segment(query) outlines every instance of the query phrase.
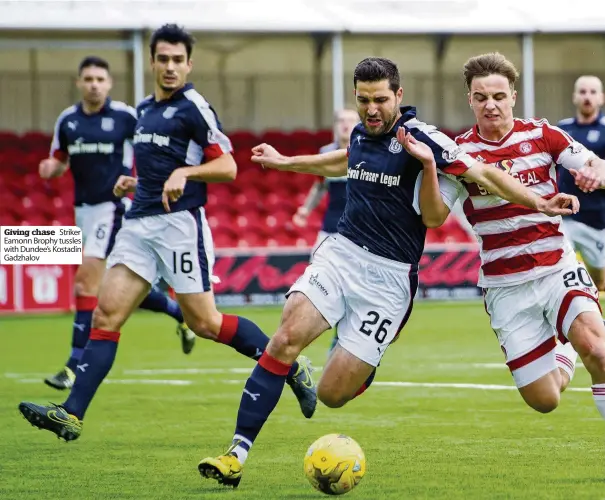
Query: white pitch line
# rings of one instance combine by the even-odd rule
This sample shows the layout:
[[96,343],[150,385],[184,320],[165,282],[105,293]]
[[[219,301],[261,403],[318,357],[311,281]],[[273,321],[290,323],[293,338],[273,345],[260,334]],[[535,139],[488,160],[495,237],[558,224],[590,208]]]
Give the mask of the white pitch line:
[[250,374],[254,368],[252,366],[247,368],[231,368],[227,369],[221,368],[181,368],[159,369],[124,370],[123,374],[132,375],[185,375],[208,374],[245,373],[245,374]]
[[[195,382],[188,380],[155,379],[106,379],[103,383],[115,384],[132,385],[138,384],[141,385],[160,385],[183,386],[191,385]],[[16,381],[20,383],[29,384],[37,384],[41,383],[40,379],[25,378],[19,379],[17,377]]]
[[[459,383],[430,383],[412,382],[390,381],[376,381],[371,385],[393,387],[413,387],[440,388],[467,389],[484,390],[517,390],[516,386],[481,384]],[[591,392],[591,388],[567,388],[565,392]]]
[[[495,369],[501,369],[503,368],[508,369],[507,365],[504,363],[473,363],[469,365],[473,367],[474,368]],[[576,364],[576,367],[585,367],[582,363],[578,361]]]

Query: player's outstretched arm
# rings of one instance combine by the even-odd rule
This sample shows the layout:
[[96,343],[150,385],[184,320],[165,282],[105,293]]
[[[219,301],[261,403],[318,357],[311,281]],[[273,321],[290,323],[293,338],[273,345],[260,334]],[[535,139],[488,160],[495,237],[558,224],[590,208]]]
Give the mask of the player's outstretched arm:
[[341,149],[334,151],[313,155],[305,155],[288,157],[281,154],[274,148],[267,144],[262,144],[252,148],[252,162],[260,164],[265,168],[270,168],[284,171],[288,171],[311,174],[327,177],[340,177],[347,174],[347,156],[346,149]]
[[187,180],[210,183],[230,182],[235,180],[237,173],[237,166],[234,158],[230,153],[226,153],[201,165],[180,167],[173,172],[173,175],[182,176]]
[[583,167],[577,170],[573,168],[569,169],[570,174],[574,177],[576,185],[584,192],[591,192],[597,189],[605,189],[605,160],[602,159],[595,156],[595,157],[587,161]]
[[[555,197],[545,200],[523,185],[518,180],[492,165],[488,165],[480,162],[471,163],[472,159],[467,155],[463,155],[458,151],[453,150],[458,157],[466,156],[465,161],[456,160],[464,165],[459,167],[465,169],[456,174],[480,185],[492,194],[496,195],[512,203],[522,205],[536,210],[550,216],[569,215],[579,210],[579,201],[575,196],[559,193]],[[410,154],[418,159],[424,166],[436,163],[435,153],[431,147],[421,140],[411,140],[415,137],[407,139],[409,135],[402,126],[397,132],[397,138]],[[441,133],[437,132],[440,137],[434,137],[444,142],[452,142]]]
[[59,177],[63,175],[68,168],[68,164],[57,159],[53,157],[42,159],[39,165],[39,174],[42,179],[47,179]]
[[576,196],[560,193],[550,199],[546,200],[536,194],[512,176],[493,166],[478,162],[461,175],[466,179],[482,186],[490,193],[494,194],[512,203],[535,209],[549,216],[568,215],[577,213],[579,209],[579,202]]

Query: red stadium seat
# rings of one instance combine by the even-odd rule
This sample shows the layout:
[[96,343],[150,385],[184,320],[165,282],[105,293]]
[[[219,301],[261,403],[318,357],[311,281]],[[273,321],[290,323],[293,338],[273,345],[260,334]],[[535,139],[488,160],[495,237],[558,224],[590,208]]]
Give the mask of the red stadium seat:
[[242,248],[259,247],[265,246],[266,242],[265,238],[261,233],[254,231],[244,231],[241,235],[238,241],[237,246]]
[[237,246],[237,239],[232,233],[226,232],[220,232],[213,235],[214,245],[218,248],[231,248]]
[[236,152],[241,150],[250,149],[257,145],[261,142],[258,136],[252,132],[243,130],[234,131],[227,134],[231,141],[233,145]]
[[213,232],[219,229],[226,229],[233,230],[235,223],[234,218],[232,214],[224,211],[217,211],[217,212],[207,216],[208,223]]

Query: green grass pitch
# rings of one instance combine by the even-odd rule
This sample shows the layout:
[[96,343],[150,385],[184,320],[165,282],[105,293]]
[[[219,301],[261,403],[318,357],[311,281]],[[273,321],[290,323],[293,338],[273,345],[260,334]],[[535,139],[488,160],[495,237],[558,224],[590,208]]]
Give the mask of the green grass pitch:
[[[66,444],[50,433],[32,428],[17,412],[20,400],[61,402],[65,396],[41,384],[44,376],[56,372],[68,355],[71,315],[0,319],[0,499],[12,499],[264,499],[310,499],[324,496],[311,488],[302,472],[303,457],[309,444],[324,434],[335,432],[350,434],[364,449],[368,465],[366,477],[347,499],[605,499],[605,425],[593,404],[587,372],[581,366],[556,412],[544,416],[529,409],[511,387],[513,382],[480,301],[475,303],[418,303],[403,335],[386,353],[373,386],[362,397],[335,411],[320,405],[313,419],[304,420],[288,387],[250,454],[239,489],[231,492],[199,477],[196,464],[203,457],[222,453],[232,437],[242,386],[254,364],[226,347],[200,339],[190,357],[182,355],[172,320],[158,314],[139,312],[124,327],[117,359],[107,383],[102,385],[88,413],[80,440]],[[236,310],[258,323],[269,333],[279,324],[279,308]],[[316,367],[324,364],[329,340],[328,333],[306,351]]]

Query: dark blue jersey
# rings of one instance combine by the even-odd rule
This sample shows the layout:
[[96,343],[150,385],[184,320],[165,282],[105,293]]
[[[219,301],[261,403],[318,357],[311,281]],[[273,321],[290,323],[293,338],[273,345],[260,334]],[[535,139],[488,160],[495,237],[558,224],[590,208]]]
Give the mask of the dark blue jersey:
[[[592,193],[585,193],[576,186],[573,178],[566,168],[558,168],[558,185],[559,191],[577,196],[580,202],[580,211],[576,214],[570,215],[571,218],[596,229],[605,229],[605,191],[599,190]],[[579,124],[576,118],[570,118],[559,121],[558,126],[566,132],[574,139],[596,154],[600,158],[605,158],[605,117],[600,113],[597,120],[589,124]]]
[[[338,223],[344,211],[346,203],[346,184],[347,176],[341,177],[326,177],[323,182],[328,196],[328,204],[323,219],[321,231],[332,234],[337,232]],[[332,143],[320,148],[320,153],[324,153],[341,149],[337,143]]]
[[[193,166],[202,164],[232,151],[231,143],[223,132],[215,112],[205,99],[195,90],[191,84],[187,84],[168,99],[157,101],[151,96],[142,101],[137,108],[138,119],[134,137],[134,152],[138,181],[132,208],[126,213],[126,218],[136,218],[166,213],[161,201],[164,184],[175,169],[186,166]],[[192,181],[188,181],[183,194],[179,200],[170,204],[171,212],[194,209],[206,204],[206,183]]]
[[396,139],[396,130],[403,125],[414,137],[430,146],[433,150],[438,168],[446,173],[460,175],[476,162],[449,138],[435,128],[416,119],[415,107],[402,107],[402,116],[389,132],[379,136],[368,135],[361,123],[353,129],[348,155],[347,203],[343,216],[338,225],[338,232],[354,243],[377,255],[393,260],[410,264],[417,264],[424,248],[426,228],[414,207],[415,188],[418,176],[422,169],[422,164],[406,152]]
[[69,167],[74,180],[76,206],[84,204],[94,204],[118,200],[113,194],[113,188],[118,177],[124,174],[129,174],[132,167],[132,142],[136,120],[135,109],[119,101],[113,101],[108,98],[100,111],[91,115],[84,113],[81,104],[73,105],[62,112],[56,122],[50,154],[61,161],[69,163]]

